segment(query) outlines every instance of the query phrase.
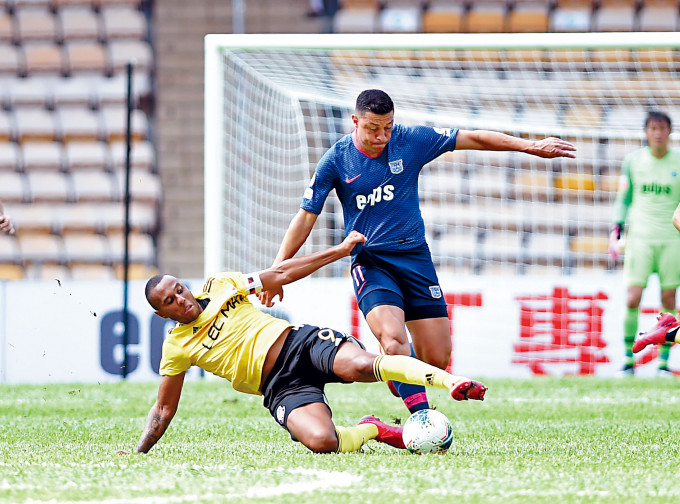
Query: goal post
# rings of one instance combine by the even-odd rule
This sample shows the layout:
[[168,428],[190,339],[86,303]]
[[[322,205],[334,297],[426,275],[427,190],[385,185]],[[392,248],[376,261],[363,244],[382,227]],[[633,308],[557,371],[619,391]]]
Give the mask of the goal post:
[[[617,270],[618,265],[607,256],[606,243],[622,156],[643,144],[643,119],[650,107],[663,110],[675,118],[680,92],[679,65],[680,33],[407,34],[283,34],[207,35],[205,41],[205,271],[262,269],[270,265],[318,160],[335,141],[352,130],[351,115],[358,92],[368,88],[383,88],[395,101],[395,122],[467,129],[492,129],[531,139],[555,134],[577,144],[577,159],[545,160],[519,153],[466,151],[447,153],[425,167],[420,178],[421,207],[433,256],[440,274],[489,275],[571,274]],[[339,242],[343,236],[341,209],[333,193],[302,252],[309,253]],[[347,272],[347,261],[322,270],[321,275],[341,275]]]

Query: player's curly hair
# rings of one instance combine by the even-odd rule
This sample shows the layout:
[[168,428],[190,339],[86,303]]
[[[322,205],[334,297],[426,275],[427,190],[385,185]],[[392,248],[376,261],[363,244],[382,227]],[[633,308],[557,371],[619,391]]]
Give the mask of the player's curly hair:
[[369,89],[361,92],[357,98],[355,109],[358,115],[362,115],[366,112],[371,112],[378,115],[384,115],[394,111],[394,103],[388,94],[382,90],[374,89]]

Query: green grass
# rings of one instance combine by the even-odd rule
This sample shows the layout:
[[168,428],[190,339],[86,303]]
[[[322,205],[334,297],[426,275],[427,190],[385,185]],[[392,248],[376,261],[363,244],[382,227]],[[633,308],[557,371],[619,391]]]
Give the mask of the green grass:
[[[451,451],[444,455],[417,456],[373,442],[356,454],[315,455],[291,440],[261,405],[261,398],[235,393],[225,381],[186,382],[179,410],[168,431],[148,455],[118,456],[116,449],[133,450],[156,394],[157,384],[126,383],[90,385],[0,386],[0,503],[38,503],[89,502],[146,504],[195,502],[365,504],[440,503],[665,503],[680,499],[680,381],[665,379],[548,378],[528,380],[485,380],[489,388],[486,402],[454,403],[440,390],[431,391],[432,402],[451,419],[456,433]],[[337,424],[352,425],[364,414],[374,413],[388,421],[398,415],[405,421],[405,407],[380,384],[331,385],[327,390]]]

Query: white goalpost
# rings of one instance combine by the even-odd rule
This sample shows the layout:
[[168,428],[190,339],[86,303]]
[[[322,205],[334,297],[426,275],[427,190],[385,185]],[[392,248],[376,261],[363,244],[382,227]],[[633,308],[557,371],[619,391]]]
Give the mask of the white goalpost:
[[[227,269],[250,270],[269,266],[318,160],[331,144],[352,129],[350,117],[357,93],[366,88],[382,88],[394,98],[396,122],[446,127],[493,129],[533,139],[553,134],[573,141],[579,149],[576,160],[543,160],[512,152],[455,152],[433,161],[422,173],[420,183],[422,210],[438,271],[459,274],[567,274],[615,268],[606,253],[606,237],[622,156],[643,143],[643,117],[649,108],[660,108],[673,116],[680,97],[680,82],[677,78],[680,33],[539,34],[392,34],[350,35],[328,34],[208,35],[205,40],[205,272]],[[340,241],[343,235],[340,205],[331,197],[303,252],[310,252]],[[346,264],[325,270],[325,274],[338,275],[346,271]]]
[[[319,160],[330,146],[353,129],[351,118],[357,94],[367,88],[381,88],[395,100],[395,122],[467,129],[491,129],[534,140],[554,134],[576,144],[577,159],[546,160],[519,153],[466,151],[448,153],[426,165],[419,178],[421,209],[432,254],[450,310],[456,371],[461,374],[507,375],[546,374],[610,374],[620,367],[623,356],[621,325],[625,289],[620,266],[606,252],[613,207],[623,156],[644,144],[644,120],[648,110],[659,109],[680,122],[680,33],[545,33],[537,34],[399,34],[207,35],[205,46],[205,273],[226,270],[251,271],[269,267]],[[374,342],[354,304],[350,309],[350,282],[330,279],[320,288],[333,289],[336,305],[319,302],[328,297],[309,283],[300,310],[306,322],[326,324],[338,317],[340,329],[351,318],[350,331]],[[309,253],[340,242],[344,236],[341,207],[333,191],[301,253]],[[651,322],[659,304],[657,288],[646,289],[658,297],[643,298],[640,331]],[[348,259],[318,271],[315,276],[338,277],[348,275]],[[639,364],[654,362],[656,353],[642,356]]]

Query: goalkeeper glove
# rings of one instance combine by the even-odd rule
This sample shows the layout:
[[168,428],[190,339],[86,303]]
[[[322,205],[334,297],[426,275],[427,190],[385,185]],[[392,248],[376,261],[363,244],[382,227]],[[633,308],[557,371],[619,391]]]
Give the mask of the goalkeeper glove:
[[623,223],[615,223],[610,232],[608,246],[608,251],[612,259],[616,260],[620,252],[619,241],[620,240],[623,227]]

